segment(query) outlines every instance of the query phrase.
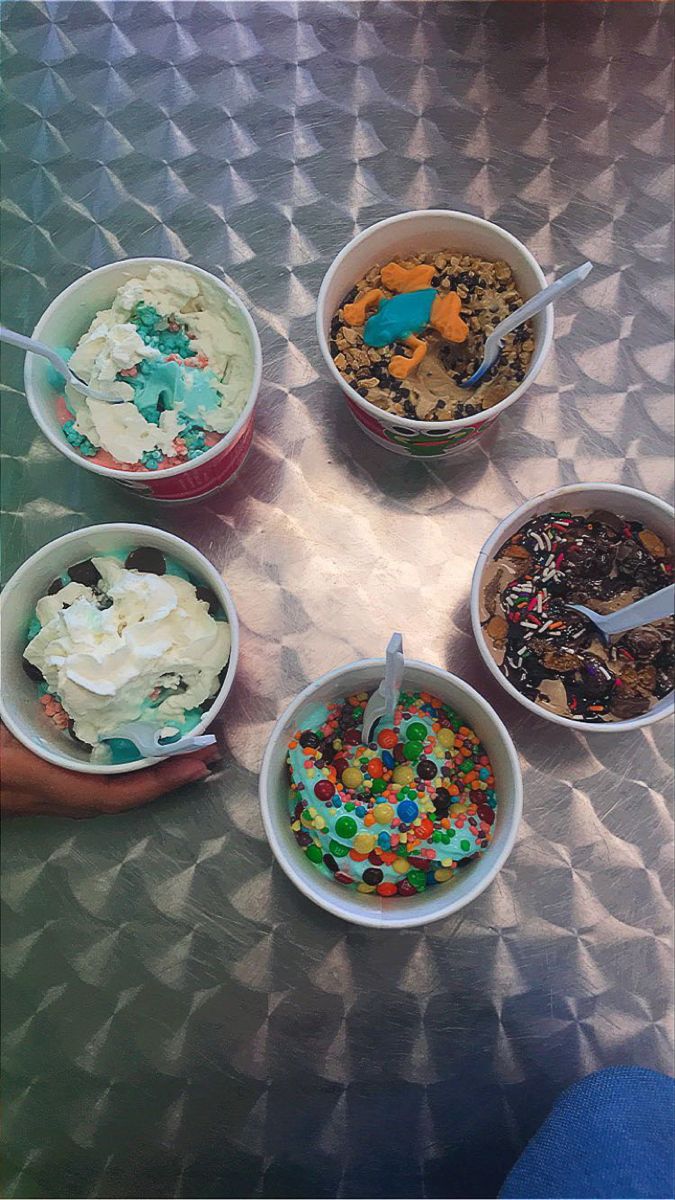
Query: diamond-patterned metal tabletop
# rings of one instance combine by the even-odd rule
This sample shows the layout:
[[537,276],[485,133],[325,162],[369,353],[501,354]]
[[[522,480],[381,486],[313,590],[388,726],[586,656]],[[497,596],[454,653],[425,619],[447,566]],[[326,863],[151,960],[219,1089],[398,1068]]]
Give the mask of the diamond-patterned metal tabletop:
[[[82,272],[119,257],[156,254],[192,260],[228,278],[255,314],[264,344],[264,386],[253,451],[235,486],[192,508],[157,508],[74,467],[44,441],[24,407],[20,356],[8,350],[2,361],[6,574],[48,539],[96,520],[156,521],[195,542],[222,570],[240,608],[243,642],[239,676],[225,713],[226,760],[211,781],[143,810],[98,821],[16,820],[3,831],[6,1196],[92,1197],[489,1197],[562,1087],[598,1066],[627,1062],[671,1071],[671,722],[597,741],[535,721],[492,682],[471,640],[467,598],[475,554],[496,522],[527,497],[558,483],[605,478],[672,496],[672,6],[656,4],[299,3],[23,2],[4,3],[4,321],[26,331],[57,292]],[[308,681],[337,664],[382,651],[391,628],[402,629],[409,654],[455,669],[491,699],[513,733],[525,772],[525,817],[515,851],[496,883],[462,914],[425,930],[386,934],[348,927],[307,902],[272,863],[256,804],[256,776],[266,738],[280,709]],[[556,310],[556,345],[537,385],[506,416],[474,459],[429,464],[397,458],[362,438],[322,366],[314,334],[314,302],[326,265],[356,230],[407,207],[456,206],[498,221],[527,243],[549,273],[593,259],[592,282]]]

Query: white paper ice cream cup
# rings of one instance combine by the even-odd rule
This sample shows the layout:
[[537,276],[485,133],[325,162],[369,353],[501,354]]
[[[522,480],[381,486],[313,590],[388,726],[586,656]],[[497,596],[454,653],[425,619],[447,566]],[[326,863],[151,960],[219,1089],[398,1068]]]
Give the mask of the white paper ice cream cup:
[[[436,209],[402,213],[371,226],[349,242],[333,261],[324,278],[317,301],[317,331],[320,348],[329,371],[344,393],[352,415],[368,436],[394,453],[416,457],[445,457],[477,445],[481,437],[525,392],[536,378],[550,349],[553,333],[553,311],[550,305],[533,319],[535,348],[528,370],[522,382],[511,394],[490,409],[459,420],[434,422],[409,419],[385,412],[365,399],[344,380],[332,358],[329,346],[331,322],[343,299],[358,281],[375,265],[383,265],[394,257],[428,251],[455,250],[463,254],[480,255],[489,261],[504,260],[510,265],[524,301],[547,285],[544,273],[530,251],[515,237],[494,223],[463,212]],[[467,401],[473,394],[467,389]]]
[[675,512],[667,503],[645,492],[622,485],[601,483],[582,483],[559,488],[546,492],[523,504],[500,523],[487,540],[480,552],[473,575],[471,595],[471,616],[474,634],[483,660],[494,677],[511,696],[535,715],[567,728],[587,734],[609,734],[625,732],[651,724],[674,712],[674,692],[663,698],[650,710],[634,718],[605,722],[588,722],[559,715],[527,698],[502,673],[491,652],[481,621],[481,600],[485,570],[497,551],[529,520],[545,513],[566,510],[576,513],[601,509],[644,524],[672,547]]
[[370,658],[328,672],[297,696],[277,721],[265,750],[259,781],[259,794],[265,831],[275,857],[288,877],[309,899],[335,915],[356,924],[392,930],[421,925],[449,916],[471,902],[491,883],[508,858],[515,841],[522,810],[522,782],[517,753],[506,728],[486,700],[461,679],[427,663],[407,660],[402,688],[412,691],[428,691],[452,706],[481,739],[493,767],[498,804],[493,839],[481,857],[459,872],[450,883],[412,897],[381,898],[375,894],[361,894],[324,877],[302,852],[292,831],[289,810],[289,782],[286,761],[289,740],[318,705],[341,700],[355,692],[375,690],[383,678],[384,660]]
[[195,459],[163,470],[135,472],[110,467],[94,462],[77,452],[66,440],[57,411],[57,400],[61,393],[50,384],[49,365],[44,358],[28,353],[25,360],[24,381],[26,396],[35,420],[49,441],[66,457],[85,470],[117,481],[146,497],[169,502],[189,501],[205,496],[232,481],[244,463],[253,439],[255,405],[258,398],[262,369],[262,355],[259,337],[251,315],[231,288],[212,274],[194,265],[170,259],[148,257],[123,260],[96,269],[76,280],[53,300],[36,325],[33,336],[53,347],[75,346],[97,311],[109,307],[118,288],[132,277],[144,278],[155,265],[167,266],[198,276],[203,288],[214,288],[220,300],[237,310],[249,343],[252,360],[252,382],[246,404],[232,429],[214,446]]
[[200,552],[179,537],[143,524],[115,523],[88,527],[56,539],[39,550],[20,567],[6,585],[0,598],[2,665],[2,693],[0,699],[0,717],[15,737],[41,758],[58,766],[91,774],[108,775],[140,770],[157,763],[157,759],[145,758],[134,762],[109,765],[92,762],[88,753],[48,718],[39,702],[36,684],[27,677],[22,666],[22,656],[27,643],[27,632],[37,602],[46,592],[54,578],[77,562],[114,551],[127,551],[142,546],[157,548],[183,566],[195,582],[207,585],[217,597],[229,623],[231,638],[230,656],[220,689],[192,733],[197,736],[205,731],[221,710],[233,684],[239,652],[239,625],[233,599],[217,570]]

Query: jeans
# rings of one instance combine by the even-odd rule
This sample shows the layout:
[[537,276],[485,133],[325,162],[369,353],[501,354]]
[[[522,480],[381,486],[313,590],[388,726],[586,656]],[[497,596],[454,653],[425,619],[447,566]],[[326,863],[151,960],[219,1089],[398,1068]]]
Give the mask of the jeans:
[[592,1198],[596,1200],[625,1200],[629,1198],[672,1199],[675,1189],[675,1080],[646,1068],[616,1067],[596,1072],[570,1087],[559,1097],[553,1109],[511,1170],[500,1192],[500,1200],[531,1200],[575,1198]]

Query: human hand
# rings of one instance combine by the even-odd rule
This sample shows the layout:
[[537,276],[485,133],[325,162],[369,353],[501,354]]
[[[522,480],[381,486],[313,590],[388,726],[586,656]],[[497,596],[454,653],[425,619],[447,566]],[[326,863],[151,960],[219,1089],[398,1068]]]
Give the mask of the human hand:
[[0,807],[2,815],[48,815],[80,819],[105,814],[116,813],[148,803],[185,784],[209,777],[209,765],[219,760],[220,752],[216,745],[189,754],[172,757],[165,762],[141,771],[109,776],[86,774],[61,768],[40,759],[13,737],[4,725],[0,724],[0,748],[2,772],[0,790]]

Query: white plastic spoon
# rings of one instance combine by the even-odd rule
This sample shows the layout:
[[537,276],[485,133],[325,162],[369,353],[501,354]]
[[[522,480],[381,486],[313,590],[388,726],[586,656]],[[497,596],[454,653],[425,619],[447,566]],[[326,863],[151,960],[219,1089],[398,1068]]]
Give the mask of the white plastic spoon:
[[385,675],[377,690],[370,696],[364,712],[362,730],[363,741],[366,745],[370,741],[375,726],[383,719],[392,724],[399,697],[404,671],[404,659],[401,633],[393,633],[386,650]]
[[167,757],[178,754],[186,753],[207,747],[216,743],[216,737],[211,734],[196,736],[187,735],[175,742],[164,743],[160,740],[162,736],[162,730],[148,722],[130,722],[121,726],[105,740],[113,738],[122,738],[131,741],[142,756],[153,758]]
[[600,614],[582,605],[574,604],[567,605],[587,618],[594,624],[606,642],[611,637],[665,618],[673,614],[675,601],[675,585],[670,585],[614,612],[606,615]]
[[80,392],[92,399],[113,404],[123,403],[125,398],[102,393],[91,387],[76,374],[72,370],[65,361],[55,350],[38,340],[23,335],[0,325],[0,340],[13,345],[25,351],[34,353],[46,358],[59,374],[63,376],[66,382]]
[[585,279],[592,269],[592,263],[588,261],[577,268],[569,272],[533,296],[497,326],[486,339],[482,363],[468,379],[459,384],[464,388],[475,386],[496,363],[502,350],[502,339],[567,291]]

